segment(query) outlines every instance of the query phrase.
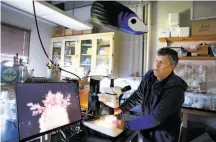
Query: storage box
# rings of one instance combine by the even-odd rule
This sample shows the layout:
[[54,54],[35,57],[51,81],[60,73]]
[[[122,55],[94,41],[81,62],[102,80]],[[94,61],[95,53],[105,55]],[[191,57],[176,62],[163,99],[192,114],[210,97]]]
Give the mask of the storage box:
[[65,27],[57,27],[53,28],[52,38],[53,37],[60,37],[65,35]]
[[179,37],[189,37],[190,35],[190,27],[179,27]]
[[83,30],[83,34],[90,34],[94,31],[91,29],[89,30]]
[[82,30],[80,31],[73,31],[73,35],[82,35],[83,31]]
[[1,83],[10,84],[14,84],[20,81],[20,71],[19,67],[15,67],[1,66]]
[[73,30],[71,29],[65,29],[65,36],[72,36],[73,34]]
[[178,37],[179,35],[179,27],[171,27],[170,29],[171,37]]
[[197,46],[197,50],[198,48],[197,53],[199,55],[208,55],[208,45],[206,44],[200,44],[198,45]]
[[216,20],[198,20],[200,21],[196,21],[192,22],[192,36],[197,36],[216,35]]
[[170,27],[174,26],[179,25],[179,20],[180,22],[179,17],[179,13],[169,13],[169,25]]

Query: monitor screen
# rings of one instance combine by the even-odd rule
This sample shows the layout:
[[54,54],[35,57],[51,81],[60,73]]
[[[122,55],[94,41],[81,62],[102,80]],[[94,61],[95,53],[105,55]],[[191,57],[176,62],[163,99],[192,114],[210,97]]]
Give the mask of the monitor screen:
[[79,92],[77,83],[64,83],[58,82],[60,83],[23,83],[17,84],[16,89],[17,110],[18,118],[19,129],[19,134],[20,140],[28,140],[32,138],[37,137],[44,134],[63,126],[65,126],[74,122],[81,120],[81,114],[79,98]]

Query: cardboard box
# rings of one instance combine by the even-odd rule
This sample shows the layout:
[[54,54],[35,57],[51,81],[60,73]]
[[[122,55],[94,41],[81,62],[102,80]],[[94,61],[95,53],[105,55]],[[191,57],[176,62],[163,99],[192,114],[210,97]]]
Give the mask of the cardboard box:
[[171,37],[179,37],[179,27],[171,27],[170,29]]
[[179,25],[180,22],[179,13],[169,13],[169,25],[170,27],[174,26]]
[[206,44],[200,44],[198,45],[197,46],[197,54],[200,55],[208,55],[208,45]]
[[71,29],[65,29],[65,36],[72,36],[73,34],[73,30]]
[[65,35],[65,27],[55,27],[53,30],[52,37],[60,37]]
[[73,35],[82,35],[83,31],[82,30],[80,31],[73,31]]
[[89,30],[83,30],[83,34],[90,34],[94,31],[91,29]]
[[192,24],[192,36],[205,36],[216,35],[216,20],[200,20],[198,21],[193,21]]
[[95,27],[92,28],[94,29],[84,30],[83,29],[83,34],[88,34],[97,33],[98,31],[99,30]]
[[188,27],[179,27],[179,37],[189,37],[190,35],[190,28]]

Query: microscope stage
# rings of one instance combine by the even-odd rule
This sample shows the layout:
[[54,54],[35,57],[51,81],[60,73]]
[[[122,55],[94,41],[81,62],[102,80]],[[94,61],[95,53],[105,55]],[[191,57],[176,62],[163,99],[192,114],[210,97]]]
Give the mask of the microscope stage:
[[123,132],[123,130],[116,127],[112,124],[112,120],[117,118],[113,118],[116,116],[110,115],[106,116],[105,116],[93,121],[87,121],[82,123],[87,127],[99,132],[107,135],[112,137],[116,137],[117,136]]

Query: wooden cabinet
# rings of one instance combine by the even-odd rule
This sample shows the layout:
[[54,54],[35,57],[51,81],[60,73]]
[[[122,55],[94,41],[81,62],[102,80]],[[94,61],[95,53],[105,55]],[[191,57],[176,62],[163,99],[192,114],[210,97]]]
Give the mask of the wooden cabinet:
[[[74,73],[83,78],[90,69],[90,75],[112,75],[116,77],[118,77],[119,58],[119,35],[113,32],[108,32],[110,33],[103,33],[83,35],[73,36],[62,37],[52,38],[51,41],[51,53],[52,59],[55,63],[59,63],[62,68],[69,71]],[[62,78],[69,77],[74,77],[74,76],[68,73],[64,72],[61,73],[62,77]]]

